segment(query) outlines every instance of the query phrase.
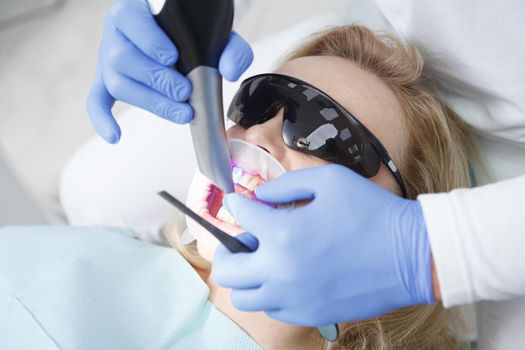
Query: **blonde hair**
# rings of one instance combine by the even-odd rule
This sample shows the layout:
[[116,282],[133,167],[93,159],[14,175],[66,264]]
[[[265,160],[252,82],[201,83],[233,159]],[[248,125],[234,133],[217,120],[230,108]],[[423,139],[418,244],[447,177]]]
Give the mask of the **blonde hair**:
[[[407,147],[403,164],[400,170],[407,188],[408,197],[415,198],[422,193],[446,192],[459,187],[470,186],[468,159],[469,154],[475,150],[474,144],[466,127],[457,114],[445,104],[433,82],[423,73],[423,60],[418,50],[404,43],[394,36],[387,34],[377,34],[362,26],[354,25],[333,27],[315,35],[288,56],[287,60],[308,56],[334,56],[347,59],[380,78],[396,95],[401,105],[408,134]],[[323,344],[329,350],[348,349],[386,350],[403,349],[451,349],[457,347],[455,332],[461,325],[454,311],[444,309],[440,302],[433,305],[417,306],[397,310],[384,316],[364,321],[341,324],[341,336],[337,342]],[[166,235],[173,246],[196,268],[209,269],[211,265],[202,259],[194,246],[182,246],[177,236],[182,231],[167,228]]]
[[[400,172],[406,184],[408,197],[415,198],[422,193],[446,192],[459,187],[466,187],[470,185],[468,156],[475,151],[475,146],[466,126],[455,112],[443,101],[435,84],[423,71],[423,58],[417,49],[404,43],[392,34],[376,33],[362,26],[356,25],[346,25],[331,28],[315,35],[288,56],[287,60],[308,56],[335,56],[350,60],[361,68],[377,76],[395,93],[402,107],[405,125],[408,132],[407,148]],[[460,327],[459,319],[454,311],[444,309],[440,302],[433,305],[416,306],[398,310],[379,318],[341,325],[341,336],[336,343],[325,345],[329,349],[375,349],[379,350],[402,349],[451,349],[457,347],[458,343],[454,331]]]

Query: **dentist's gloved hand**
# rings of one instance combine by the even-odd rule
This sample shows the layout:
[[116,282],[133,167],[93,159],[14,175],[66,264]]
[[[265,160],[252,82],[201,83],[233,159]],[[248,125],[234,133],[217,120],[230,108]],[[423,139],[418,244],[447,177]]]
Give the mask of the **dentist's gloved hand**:
[[[115,0],[105,22],[104,32],[99,54],[99,61],[94,82],[87,103],[87,109],[96,131],[108,142],[115,143],[119,141],[121,133],[120,129],[112,114],[111,109],[117,100],[142,108],[168,120],[181,124],[191,121],[193,117],[192,108],[186,102],[193,91],[189,80],[172,68],[179,56],[177,49],[167,36],[156,23],[150,11],[147,0]],[[237,34],[233,32],[220,60],[219,71],[227,80],[236,81],[253,61],[253,54],[249,44]]]
[[322,167],[293,171],[263,185],[255,192],[259,199],[271,203],[286,203],[312,198],[310,204],[293,209],[276,209],[235,194],[225,196],[225,205],[243,228],[250,231],[239,236],[244,243],[258,249],[253,253],[231,254],[222,246],[217,249],[213,263],[213,277],[220,286],[232,289],[232,302],[238,309],[246,311],[265,311],[270,317],[289,323],[308,326],[320,326],[338,322],[367,319],[387,313],[401,307],[418,304],[433,303],[431,260],[431,254],[422,211],[417,201],[400,198],[350,170],[337,164]]

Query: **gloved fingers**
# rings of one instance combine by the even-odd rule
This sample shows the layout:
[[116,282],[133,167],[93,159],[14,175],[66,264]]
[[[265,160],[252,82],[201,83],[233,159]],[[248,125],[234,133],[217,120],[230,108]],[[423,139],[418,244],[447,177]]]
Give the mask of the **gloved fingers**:
[[153,89],[178,102],[184,102],[190,97],[192,88],[191,84],[188,79],[174,69],[163,65],[145,55],[131,42],[118,31],[111,31],[108,35],[108,40],[112,43],[111,47],[107,47],[108,52],[106,52],[108,59],[114,70]]
[[[279,212],[275,209],[262,203],[249,199],[246,197],[237,193],[232,193],[224,196],[223,203],[226,208],[237,221],[239,225],[248,231],[254,233],[259,239],[264,238],[264,233],[270,230],[271,232],[271,226],[274,221],[278,221]],[[264,230],[260,230],[261,226],[265,228]]]
[[103,78],[107,89],[113,98],[146,110],[164,119],[180,124],[188,123],[193,117],[193,110],[188,104],[176,102],[146,86],[125,76],[121,75],[106,67],[103,72]]
[[216,250],[213,258],[212,277],[217,284],[225,288],[240,289],[258,288],[264,281],[264,275],[257,263],[254,253],[230,253],[224,246],[220,245]]
[[109,21],[120,31],[145,54],[159,63],[166,66],[175,64],[178,59],[178,52],[175,46],[169,38],[157,24],[151,12],[148,4],[146,0],[117,0],[113,4],[109,14]]
[[105,86],[102,76],[100,65],[98,65],[95,80],[91,88],[87,101],[86,107],[91,121],[98,134],[110,143],[116,143],[119,141],[121,134],[121,130],[112,114],[112,108],[116,100],[110,95]]
[[224,288],[235,289],[247,289],[260,287],[263,282],[263,278],[255,267],[247,266],[249,259],[246,257],[247,253],[239,253],[235,254],[229,253],[232,255],[223,255],[215,254],[213,261],[212,278],[218,285]]
[[338,191],[344,186],[349,187],[348,181],[362,181],[366,179],[349,169],[339,164],[329,164],[310,168],[291,171],[258,187],[255,191],[258,199],[271,203],[277,204],[281,204],[302,200],[310,200],[315,198],[324,193],[326,189],[332,190],[331,193]]
[[230,39],[221,56],[219,64],[219,70],[221,75],[226,79],[230,81],[236,81],[246,71],[253,61],[253,52],[248,42],[235,32],[231,32]]
[[279,307],[279,303],[276,299],[275,294],[271,293],[265,285],[260,286],[262,287],[251,289],[236,289],[232,290],[231,299],[234,306],[238,309],[242,311],[251,312],[255,312],[275,309]]

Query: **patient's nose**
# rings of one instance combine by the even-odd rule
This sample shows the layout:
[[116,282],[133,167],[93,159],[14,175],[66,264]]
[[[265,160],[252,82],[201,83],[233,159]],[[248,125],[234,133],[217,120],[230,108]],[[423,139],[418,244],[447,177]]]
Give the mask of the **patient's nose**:
[[247,129],[245,135],[245,140],[262,148],[269,152],[274,157],[279,161],[283,162],[286,149],[282,136],[282,110],[275,117],[261,124],[255,125]]

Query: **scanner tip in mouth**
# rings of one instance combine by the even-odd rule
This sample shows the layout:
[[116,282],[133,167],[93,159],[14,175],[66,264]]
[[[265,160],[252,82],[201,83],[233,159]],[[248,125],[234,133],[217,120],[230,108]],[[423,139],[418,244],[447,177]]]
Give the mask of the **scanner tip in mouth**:
[[[233,167],[232,172],[235,192],[253,200],[258,200],[255,194],[255,190],[260,186],[266,182],[266,181],[257,174],[249,173],[238,167]],[[214,217],[222,221],[232,224],[237,224],[235,220],[227,210],[223,206],[223,200],[225,193],[215,185],[209,184],[209,194],[207,198],[208,208],[208,212]]]
[[[285,173],[285,168],[265,150],[243,140],[232,138],[228,138],[229,143],[232,175],[235,192],[257,201],[255,191],[260,185]],[[229,234],[234,235],[244,232],[243,228],[238,225],[235,219],[222,205],[225,193],[212,184],[210,180],[198,171],[193,179],[188,194],[187,205],[200,216]],[[209,234],[202,232],[190,219],[187,226],[196,239]],[[260,201],[264,204],[274,207],[276,206]]]

